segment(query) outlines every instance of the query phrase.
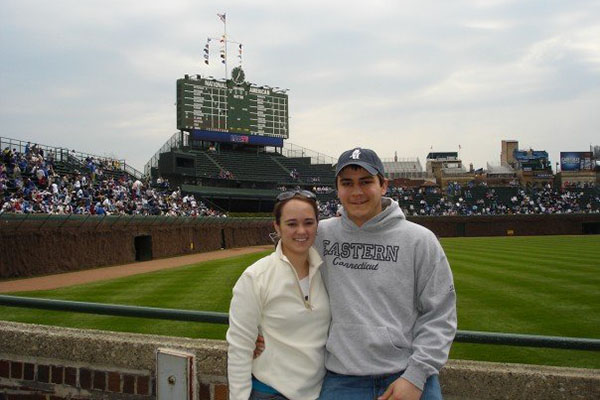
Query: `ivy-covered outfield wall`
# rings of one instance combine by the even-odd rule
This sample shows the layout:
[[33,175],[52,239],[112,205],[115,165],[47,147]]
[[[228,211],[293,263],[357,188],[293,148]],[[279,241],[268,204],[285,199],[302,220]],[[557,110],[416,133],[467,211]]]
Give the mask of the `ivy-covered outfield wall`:
[[[109,216],[105,217],[85,216],[49,216],[7,215],[0,215],[0,279],[24,277],[79,270],[101,266],[115,265],[216,250],[223,248],[234,248],[271,243],[269,233],[273,231],[271,219],[151,217]],[[600,234],[600,214],[540,215],[452,217],[408,217],[412,221],[427,227],[441,237],[468,236],[545,235],[561,235]]]
[[8,217],[4,215],[0,220],[0,278],[13,278],[79,270],[101,266],[115,265],[229,248],[244,247],[269,243],[269,234],[272,230],[271,221],[264,219],[189,218],[163,217],[73,217],[43,216],[39,217],[17,216]]

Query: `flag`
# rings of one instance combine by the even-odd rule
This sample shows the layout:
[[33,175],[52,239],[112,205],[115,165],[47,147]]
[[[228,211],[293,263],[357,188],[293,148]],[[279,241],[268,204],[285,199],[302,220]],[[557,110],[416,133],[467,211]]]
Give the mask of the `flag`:
[[209,46],[211,39],[209,38],[207,38],[207,40],[206,44],[204,48],[204,61],[206,65],[209,65]]
[[226,13],[221,14],[217,13],[217,15],[223,23],[226,23]]
[[459,143],[458,147],[460,151],[461,148],[461,145]]

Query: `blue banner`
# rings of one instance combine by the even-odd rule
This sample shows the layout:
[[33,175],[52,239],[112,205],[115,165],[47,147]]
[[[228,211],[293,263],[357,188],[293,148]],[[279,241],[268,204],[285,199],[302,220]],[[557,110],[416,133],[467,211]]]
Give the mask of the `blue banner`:
[[592,152],[560,152],[560,159],[561,171],[574,171],[589,170],[593,169],[592,160]]
[[254,135],[246,135],[234,134],[226,132],[222,132],[203,130],[194,130],[190,131],[192,140],[200,140],[217,142],[240,143],[255,145],[277,147],[283,147],[283,138],[279,138]]

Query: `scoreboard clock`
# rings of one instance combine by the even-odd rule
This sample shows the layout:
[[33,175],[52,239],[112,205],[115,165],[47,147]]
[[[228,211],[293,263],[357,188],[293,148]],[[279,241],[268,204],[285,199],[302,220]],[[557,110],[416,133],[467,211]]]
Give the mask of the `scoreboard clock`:
[[186,75],[183,79],[177,79],[177,129],[184,131],[202,130],[245,135],[255,135],[286,139],[289,137],[288,95],[283,91],[264,86],[258,86],[245,81],[245,72],[239,67],[232,69],[231,80],[221,80],[204,78],[199,75],[193,76]]

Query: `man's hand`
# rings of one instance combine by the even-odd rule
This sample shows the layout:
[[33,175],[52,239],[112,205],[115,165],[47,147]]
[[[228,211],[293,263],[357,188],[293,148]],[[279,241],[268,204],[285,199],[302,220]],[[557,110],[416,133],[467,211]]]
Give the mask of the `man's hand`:
[[419,400],[423,392],[410,382],[404,378],[400,377],[391,384],[387,389],[382,396],[378,397],[378,400]]
[[265,348],[264,337],[260,335],[259,335],[255,343],[255,349],[253,354],[253,358],[255,359],[259,357],[261,355]]

